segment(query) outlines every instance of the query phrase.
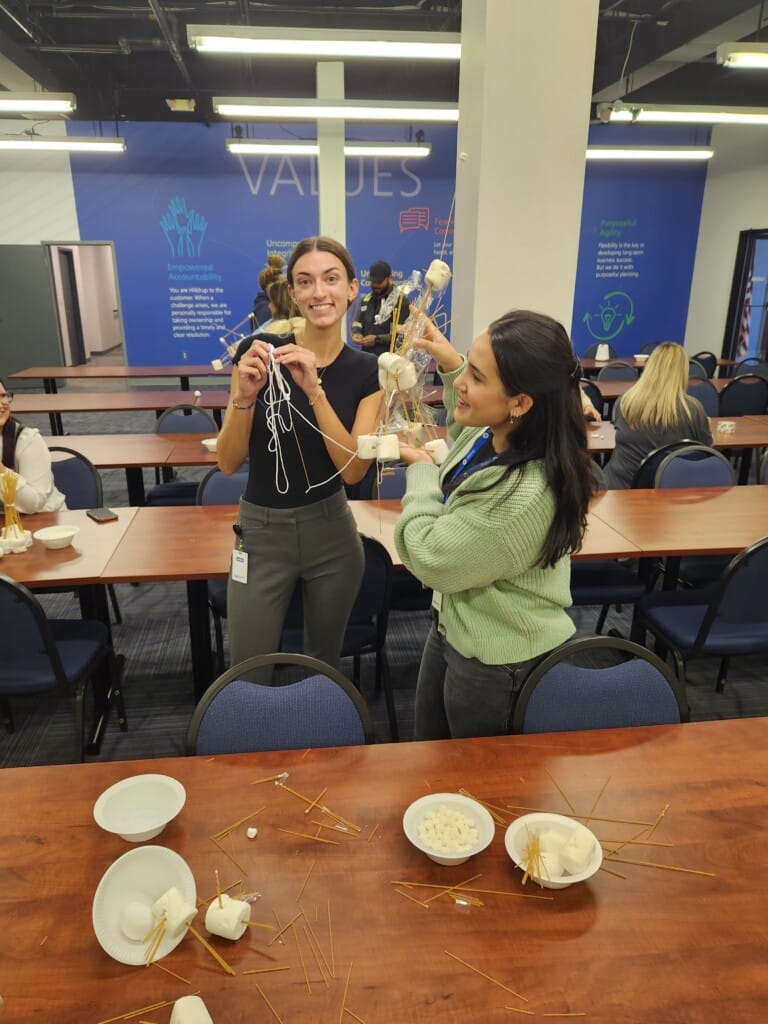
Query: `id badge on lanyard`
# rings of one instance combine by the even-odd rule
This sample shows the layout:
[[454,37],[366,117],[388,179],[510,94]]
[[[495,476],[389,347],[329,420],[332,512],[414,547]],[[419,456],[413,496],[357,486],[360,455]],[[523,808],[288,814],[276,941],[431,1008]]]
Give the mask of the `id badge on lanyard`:
[[239,524],[234,524],[233,529],[237,536],[237,542],[232,554],[231,569],[231,577],[233,581],[243,584],[247,584],[248,580],[248,553],[242,548],[242,530]]

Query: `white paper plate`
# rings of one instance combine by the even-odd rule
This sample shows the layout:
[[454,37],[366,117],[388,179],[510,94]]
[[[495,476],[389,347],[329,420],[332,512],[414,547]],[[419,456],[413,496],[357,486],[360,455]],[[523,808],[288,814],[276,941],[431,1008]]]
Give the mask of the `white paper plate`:
[[[187,863],[171,849],[158,846],[146,846],[129,851],[116,860],[103,875],[95,892],[92,910],[93,928],[99,943],[106,953],[119,962],[131,965],[144,965],[148,947],[146,943],[128,938],[122,927],[129,904],[138,904],[150,908],[161,895],[174,886],[179,889],[187,903],[194,906],[197,902],[195,880]],[[183,929],[178,936],[165,935],[153,959],[160,959],[176,948],[186,933]]]
[[215,452],[217,448],[217,438],[209,438],[201,440],[203,445],[209,452]]

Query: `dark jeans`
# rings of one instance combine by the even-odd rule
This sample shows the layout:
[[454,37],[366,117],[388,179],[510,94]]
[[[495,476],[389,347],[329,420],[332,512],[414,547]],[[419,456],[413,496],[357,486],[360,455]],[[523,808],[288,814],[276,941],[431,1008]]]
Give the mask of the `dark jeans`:
[[415,711],[415,739],[420,740],[502,735],[510,731],[514,706],[524,679],[540,657],[518,663],[502,665],[487,665],[473,658],[465,658],[449,644],[433,624],[427,637],[421,661],[417,685]]

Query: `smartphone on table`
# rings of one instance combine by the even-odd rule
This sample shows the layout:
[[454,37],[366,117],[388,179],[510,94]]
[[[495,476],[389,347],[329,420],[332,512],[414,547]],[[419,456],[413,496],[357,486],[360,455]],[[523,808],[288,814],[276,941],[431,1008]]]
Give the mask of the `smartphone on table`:
[[98,523],[108,522],[118,519],[117,513],[110,509],[105,507],[90,509],[86,511],[87,516]]

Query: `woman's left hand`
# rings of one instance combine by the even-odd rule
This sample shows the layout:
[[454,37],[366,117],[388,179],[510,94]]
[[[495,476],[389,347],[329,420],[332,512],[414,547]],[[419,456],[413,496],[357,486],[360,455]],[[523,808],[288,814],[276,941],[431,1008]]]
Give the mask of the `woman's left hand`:
[[401,443],[400,446],[400,460],[404,462],[408,465],[419,463],[433,464],[433,460],[429,452],[424,449]]
[[287,367],[293,380],[310,399],[314,397],[320,383],[317,368],[315,355],[311,350],[294,344],[281,345],[274,350],[274,361]]

